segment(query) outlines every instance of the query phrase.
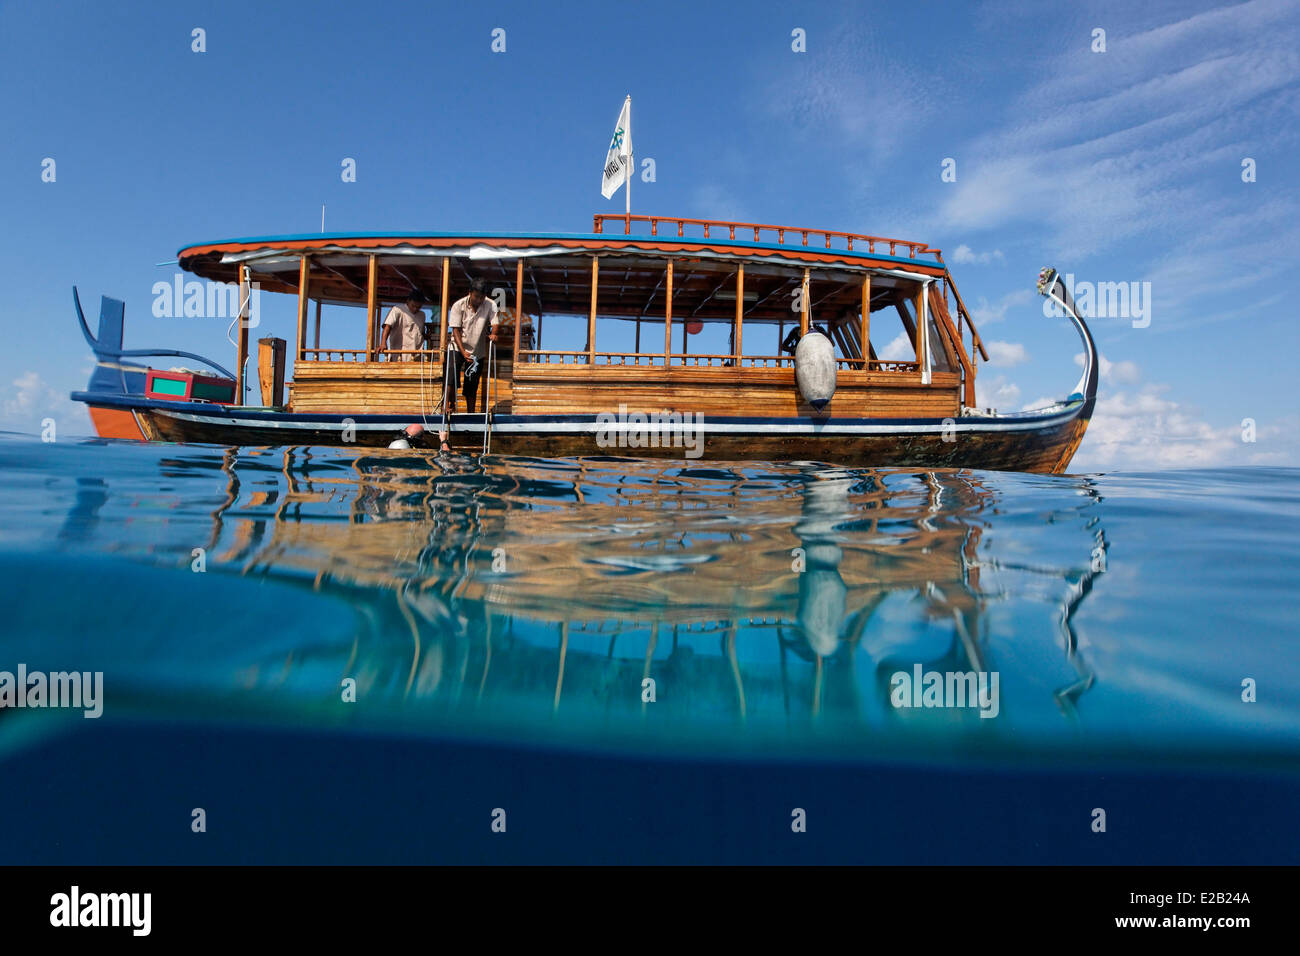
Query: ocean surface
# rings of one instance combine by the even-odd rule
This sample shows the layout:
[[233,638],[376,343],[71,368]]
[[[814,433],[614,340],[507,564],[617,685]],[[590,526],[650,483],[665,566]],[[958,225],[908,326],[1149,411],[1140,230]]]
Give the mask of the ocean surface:
[[1300,515],[1300,470],[1269,469],[1060,476],[838,467],[832,463],[716,463],[596,458],[557,460],[319,447],[234,448],[37,439],[0,434],[0,672],[102,672],[101,717],[50,707],[0,708],[0,862],[1300,862]]

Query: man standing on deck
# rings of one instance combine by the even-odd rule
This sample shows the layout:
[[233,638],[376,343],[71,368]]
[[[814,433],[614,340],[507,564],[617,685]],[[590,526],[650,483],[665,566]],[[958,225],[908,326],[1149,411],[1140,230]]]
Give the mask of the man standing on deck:
[[[462,390],[470,413],[475,412],[477,396],[482,383],[484,393],[483,398],[485,409],[489,400],[485,389],[488,384],[487,365],[488,343],[497,341],[498,317],[496,303],[485,295],[483,279],[476,278],[472,280],[469,294],[454,303],[449,310],[448,321],[451,337],[448,359],[454,380],[459,379],[462,368],[464,377]],[[451,412],[455,411],[455,391],[450,394]]]
[[[424,347],[424,327],[422,307],[426,299],[418,290],[412,290],[404,304],[393,306],[383,322],[383,329],[380,341],[380,350],[392,349],[407,351],[414,351]],[[390,360],[410,361],[415,357],[409,354],[390,356]]]

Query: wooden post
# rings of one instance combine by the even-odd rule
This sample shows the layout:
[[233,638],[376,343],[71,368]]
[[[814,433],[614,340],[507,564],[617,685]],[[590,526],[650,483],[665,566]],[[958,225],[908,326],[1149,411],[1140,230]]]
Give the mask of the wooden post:
[[598,282],[598,268],[599,256],[593,256],[592,265],[591,288],[591,299],[588,328],[587,355],[589,365],[595,365],[595,351],[594,344]]
[[319,297],[316,301],[314,341],[313,348],[319,351],[320,345],[320,333],[321,325],[322,303]]
[[239,265],[239,303],[238,328],[236,380],[236,405],[243,405],[245,392],[245,368],[249,353],[249,341],[248,330],[250,285],[248,279],[247,267]]
[[372,362],[376,360],[375,328],[377,304],[377,256],[371,254],[369,261],[367,295],[367,361]]
[[736,367],[740,367],[742,350],[744,287],[744,268],[743,263],[738,266],[736,293],[736,298],[734,328],[734,355],[733,360]]
[[863,280],[861,298],[861,336],[860,349],[862,360],[862,366],[864,370],[868,370],[871,352],[869,338],[871,286],[871,277],[868,273]]
[[810,321],[810,305],[809,301],[810,291],[810,270],[805,268],[803,274],[801,290],[802,305],[800,322],[801,336],[808,334]]
[[298,297],[298,329],[296,359],[300,361],[305,358],[307,326],[307,309],[309,297],[309,258],[304,254],[300,260],[300,267]]
[[517,365],[523,329],[522,285],[524,278],[524,269],[523,258],[517,260],[515,322],[512,361],[512,376],[514,366]]
[[673,260],[669,259],[667,263],[665,321],[665,366],[666,370],[671,364],[671,334],[673,287]]
[[440,305],[440,353],[445,354],[447,348],[448,330],[448,315],[449,305],[448,301],[449,289],[449,257],[444,257],[442,261],[442,275]]

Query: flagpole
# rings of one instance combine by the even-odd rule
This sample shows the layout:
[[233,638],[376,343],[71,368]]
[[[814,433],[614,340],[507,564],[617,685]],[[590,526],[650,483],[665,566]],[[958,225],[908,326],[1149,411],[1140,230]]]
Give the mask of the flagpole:
[[628,128],[624,135],[627,139],[628,145],[628,172],[627,195],[623,197],[628,200],[627,208],[628,224],[628,233],[632,232],[632,94],[628,94]]

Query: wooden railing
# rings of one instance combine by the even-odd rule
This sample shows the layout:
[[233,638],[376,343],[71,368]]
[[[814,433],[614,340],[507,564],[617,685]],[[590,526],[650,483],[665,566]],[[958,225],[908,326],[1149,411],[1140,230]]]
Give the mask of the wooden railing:
[[[794,357],[789,355],[742,355],[736,362],[736,356],[728,354],[688,354],[674,353],[669,356],[669,365],[673,367],[712,368],[740,367],[751,368],[794,368]],[[595,352],[595,365],[619,367],[664,367],[664,355],[660,353],[613,352]],[[590,355],[584,351],[542,350],[519,350],[520,363],[560,365],[587,365]],[[920,367],[916,361],[871,359],[865,363],[866,370],[889,372],[918,372]],[[862,358],[836,357],[837,368],[860,371],[865,366]]]
[[596,352],[595,357],[597,365],[624,366],[645,366],[662,365],[664,357],[662,353],[640,353],[636,352],[622,353]]
[[[770,241],[773,233],[777,244],[786,244],[786,234],[799,235],[802,246],[809,246],[809,236],[822,239],[826,249],[843,248],[853,252],[855,242],[866,245],[866,252],[874,253],[877,244],[888,245],[890,255],[897,255],[897,248],[906,248],[908,258],[915,258],[919,255],[931,255],[942,263],[940,251],[919,242],[838,231],[741,222],[656,216],[605,214],[595,214],[592,230],[597,234],[604,234],[605,222],[622,223],[624,235],[631,235],[631,226],[633,222],[650,224],[650,236],[658,236],[660,223],[676,229],[677,238],[697,238],[694,234],[687,236],[686,227],[702,228],[702,238],[712,238],[712,230],[726,230],[728,239],[735,240],[738,229],[745,233],[752,232],[754,242]],[[843,246],[832,246],[833,239],[842,242]]]
[[521,363],[550,364],[587,364],[589,354],[585,351],[543,350],[534,349],[520,349],[518,353]]
[[[310,348],[302,350],[304,359],[312,361],[348,361],[361,362],[366,361],[367,349],[330,349]],[[338,356],[337,360],[333,356]]]
[[[367,362],[367,349],[323,349],[309,348],[303,350],[304,359],[310,361],[338,361]],[[401,356],[413,356],[415,360],[434,361],[438,355],[438,349],[397,350],[376,350],[376,361],[396,361]]]
[[726,367],[734,363],[734,356],[727,354],[704,354],[672,354],[671,359],[672,364],[687,367]]
[[963,320],[971,334],[973,346],[978,349],[981,356],[987,362],[989,357],[984,345],[972,321],[960,294],[947,275],[944,275],[945,293],[951,292],[956,305],[958,318],[957,325],[957,331],[960,338],[962,324]]

